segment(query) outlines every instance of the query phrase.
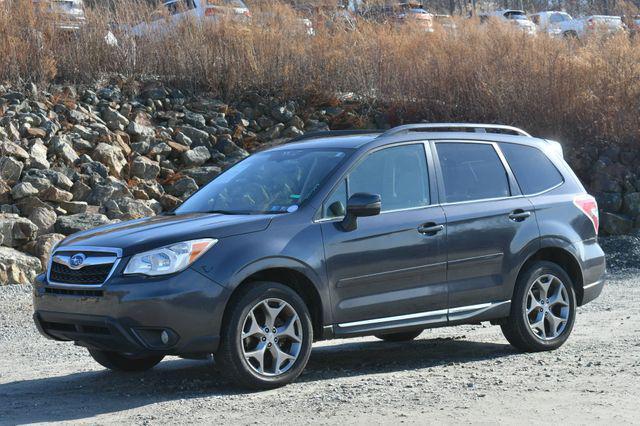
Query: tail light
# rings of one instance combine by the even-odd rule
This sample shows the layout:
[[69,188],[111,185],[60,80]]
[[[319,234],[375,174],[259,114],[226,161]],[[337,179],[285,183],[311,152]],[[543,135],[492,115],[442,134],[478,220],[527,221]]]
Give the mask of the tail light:
[[576,206],[590,219],[593,225],[597,236],[599,229],[599,214],[597,202],[595,198],[588,194],[583,194],[575,197],[573,201]]
[[217,14],[218,14],[218,10],[214,7],[210,7],[212,8],[206,8],[205,11],[205,16],[213,16]]

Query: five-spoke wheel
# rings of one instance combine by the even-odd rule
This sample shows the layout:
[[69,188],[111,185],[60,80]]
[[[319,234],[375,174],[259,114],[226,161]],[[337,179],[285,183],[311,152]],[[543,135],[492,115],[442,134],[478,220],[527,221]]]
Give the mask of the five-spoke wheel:
[[269,282],[254,282],[247,285],[231,303],[223,324],[222,339],[219,351],[215,355],[216,360],[220,365],[220,370],[232,380],[245,387],[260,389],[272,388],[286,384],[292,381],[302,372],[309,358],[313,336],[311,319],[307,306],[300,296],[291,288],[279,283]]
[[573,327],[577,302],[572,280],[563,268],[554,263],[543,261],[538,261],[529,266],[518,278],[511,305],[511,314],[501,326],[504,335],[513,346],[525,351],[541,351],[555,349],[559,347],[566,341]]
[[268,376],[276,376],[286,372],[293,366],[300,353],[303,338],[302,325],[298,313],[289,303],[277,298],[271,298],[259,302],[249,311],[244,320],[243,330],[241,335],[243,354],[248,363],[257,373]]

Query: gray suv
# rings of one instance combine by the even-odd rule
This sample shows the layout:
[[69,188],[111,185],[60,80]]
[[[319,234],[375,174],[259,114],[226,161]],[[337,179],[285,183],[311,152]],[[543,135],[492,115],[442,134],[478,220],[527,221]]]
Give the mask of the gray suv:
[[155,217],[108,225],[72,235],[55,247],[46,273],[38,277],[34,287],[35,322],[44,336],[85,346],[96,361],[110,369],[137,371],[153,368],[166,354],[195,359],[213,355],[222,372],[245,387],[271,388],[293,381],[305,368],[314,340],[373,335],[385,341],[410,341],[427,328],[484,322],[500,325],[507,340],[521,351],[545,351],[560,347],[572,333],[577,307],[597,298],[604,286],[605,257],[598,243],[598,208],[564,160],[560,144],[531,136],[517,127],[459,124],[418,124],[397,127],[387,131],[341,131],[307,135],[290,143],[257,153],[234,165],[195,193],[174,211]]

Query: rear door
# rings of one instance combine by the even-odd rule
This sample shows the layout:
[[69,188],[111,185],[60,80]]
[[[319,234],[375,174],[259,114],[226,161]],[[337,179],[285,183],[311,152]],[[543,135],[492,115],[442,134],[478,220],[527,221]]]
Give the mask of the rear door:
[[[409,143],[381,149],[368,154],[355,166],[324,203],[321,224],[324,241],[327,272],[332,293],[334,320],[337,324],[336,334],[351,334],[383,329],[387,327],[446,322],[447,293],[446,282],[445,220],[442,208],[438,206],[434,175],[427,165],[428,144],[420,143]],[[348,196],[359,192],[380,194],[382,202],[382,212],[377,216],[357,218],[357,230],[347,232],[340,226]]]
[[519,188],[497,144],[490,142],[474,142],[442,141],[433,144],[439,176],[439,183],[442,205],[447,221],[447,278],[449,293],[450,321],[462,320],[469,315],[476,315],[480,310],[492,308],[491,304],[501,303],[507,307],[512,295],[513,284],[519,267],[532,246],[536,244],[539,233],[534,210],[529,200],[521,195]]

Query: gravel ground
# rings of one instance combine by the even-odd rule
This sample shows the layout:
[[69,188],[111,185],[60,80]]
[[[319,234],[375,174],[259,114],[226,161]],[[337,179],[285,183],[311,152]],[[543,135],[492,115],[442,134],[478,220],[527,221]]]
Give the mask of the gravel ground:
[[370,338],[324,342],[315,345],[308,367],[297,382],[284,388],[266,392],[246,393],[220,378],[211,361],[193,361],[169,358],[152,371],[139,374],[125,374],[108,372],[92,361],[84,349],[40,338],[32,323],[30,293],[25,287],[0,287],[0,424],[15,424],[53,421],[92,424],[218,423],[223,424],[277,423],[290,424],[295,422],[327,424],[414,423],[438,422],[517,423],[528,421],[562,423],[639,423],[638,410],[640,387],[640,269],[632,269],[639,266],[640,238],[627,237],[602,241],[610,256],[610,272],[608,284],[601,298],[580,309],[572,336],[563,348],[550,353],[520,354],[505,342],[499,328],[486,325],[426,330],[416,341],[408,343],[386,343]]

